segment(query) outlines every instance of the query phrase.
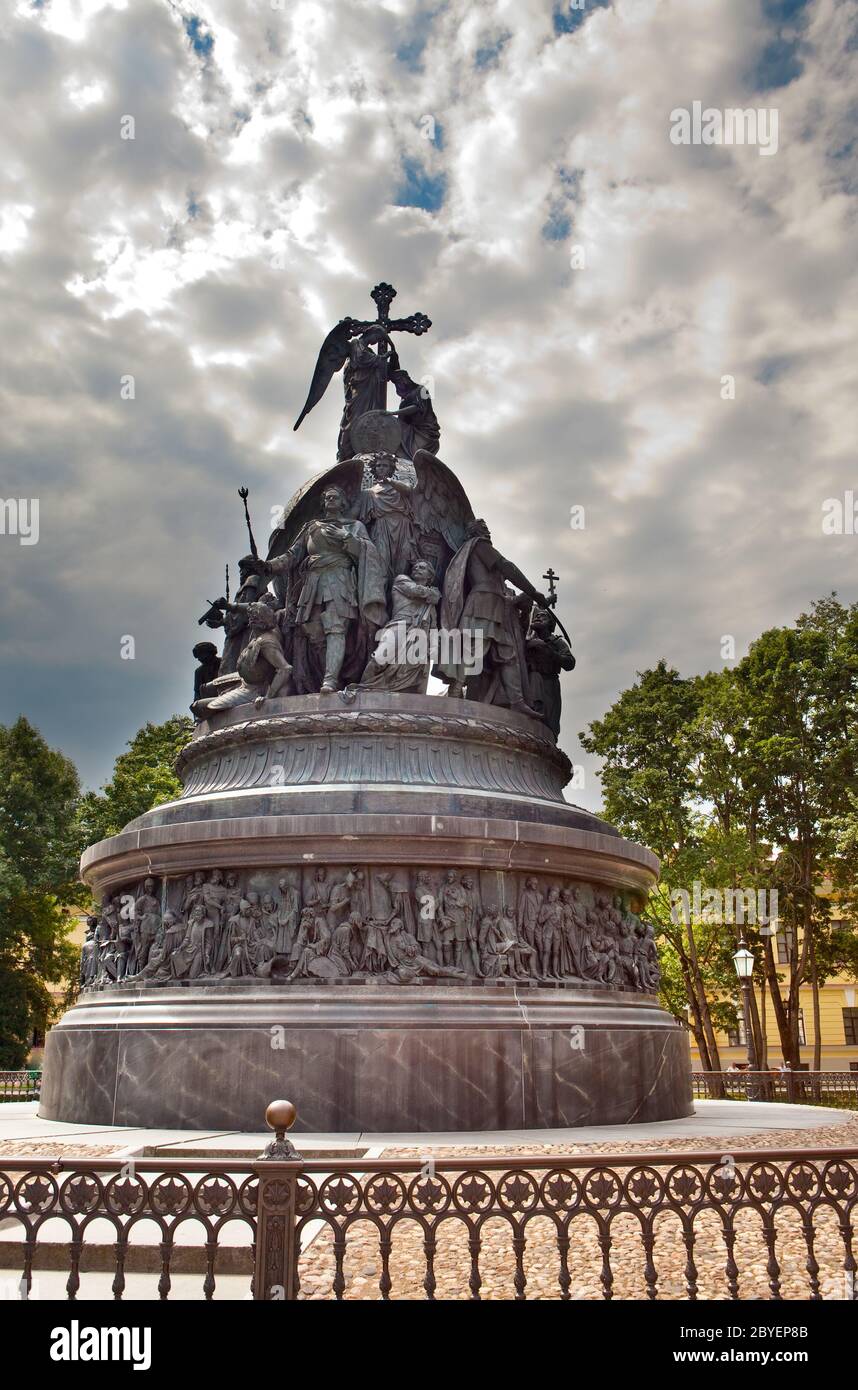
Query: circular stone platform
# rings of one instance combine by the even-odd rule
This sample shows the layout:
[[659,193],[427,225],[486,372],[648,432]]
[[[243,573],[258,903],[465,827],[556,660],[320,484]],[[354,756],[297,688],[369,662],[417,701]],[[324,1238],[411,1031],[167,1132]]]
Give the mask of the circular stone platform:
[[[687,1035],[644,989],[594,978],[510,978],[421,979],[397,983],[358,971],[338,979],[284,981],[292,963],[279,959],[270,978],[170,978],[154,983],[132,978],[89,988],[48,1036],[40,1113],[46,1118],[99,1124],[254,1129],[272,1094],[287,1094],[297,1105],[303,1130],[417,1131],[511,1129],[658,1121],[692,1114]],[[180,759],[184,796],[149,812],[85,854],[81,871],[98,895],[140,895],[145,878],[155,879],[161,910],[181,911],[194,880],[218,868],[238,893],[277,894],[279,884],[338,921],[325,896],[351,872],[362,880],[371,918],[410,914],[415,935],[419,870],[438,894],[450,869],[470,877],[480,917],[494,909],[521,921],[526,892],[545,902],[552,887],[567,893],[584,920],[611,923],[610,899],[632,925],[658,872],[655,857],[561,795],[571,767],[543,725],[506,709],[447,698],[364,693],[348,706],[337,696],[291,697],[225,711],[202,723]],[[619,959],[620,936],[607,953]]]

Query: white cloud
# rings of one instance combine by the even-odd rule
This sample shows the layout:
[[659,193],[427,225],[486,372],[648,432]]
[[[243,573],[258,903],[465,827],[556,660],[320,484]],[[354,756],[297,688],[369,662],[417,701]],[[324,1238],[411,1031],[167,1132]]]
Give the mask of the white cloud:
[[28,234],[28,224],[35,210],[31,204],[10,203],[0,207],[0,254],[12,255],[25,244]]
[[[397,311],[429,313],[432,332],[401,347],[411,374],[433,376],[445,460],[454,467],[505,552],[537,579],[550,562],[561,574],[561,612],[578,645],[579,668],[566,681],[565,747],[580,762],[576,733],[661,654],[688,672],[719,665],[721,633],[733,632],[741,645],[834,586],[854,596],[855,538],[821,536],[820,503],[854,485],[856,319],[854,99],[856,0],[814,0],[780,26],[757,0],[619,0],[558,35],[544,0],[289,3],[283,9],[237,0],[19,5],[0,56],[6,149],[0,176],[0,284],[7,316],[0,406],[7,434],[5,492],[42,497],[41,541],[25,555],[0,547],[6,639],[0,656],[17,670],[18,698],[0,717],[25,709],[97,779],[135,728],[187,704],[197,617],[245,546],[235,487],[247,481],[263,533],[270,508],[333,456],[340,403],[338,386],[293,435],[322,336],[344,314],[372,313],[367,291],[380,278],[398,285]],[[698,100],[713,106],[777,105],[781,147],[768,159],[745,147],[676,147],[669,141],[670,111]],[[403,188],[422,189],[437,210],[401,205]],[[120,634],[137,636],[137,661],[118,661]],[[587,530],[569,529],[571,505],[586,506]],[[120,375],[135,376],[135,401],[120,399]],[[720,398],[723,374],[735,375],[736,401]],[[120,140],[122,116],[134,116],[135,140]],[[585,247],[585,268],[570,267],[571,246]]]

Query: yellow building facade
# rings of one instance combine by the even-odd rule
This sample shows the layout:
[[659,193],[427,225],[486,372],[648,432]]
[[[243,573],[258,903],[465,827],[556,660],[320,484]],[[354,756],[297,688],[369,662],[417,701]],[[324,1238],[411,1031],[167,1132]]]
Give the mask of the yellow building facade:
[[[836,975],[819,987],[821,1070],[858,1072],[858,979]],[[755,981],[755,994],[764,1027],[768,1069],[776,1069],[784,1062],[770,994]],[[800,988],[801,1068],[813,1069],[815,1036],[812,987],[808,983]],[[716,1033],[722,1067],[726,1069],[732,1062],[747,1063],[748,1052],[743,1021],[735,1034]],[[788,984],[789,967],[784,942],[778,937],[778,963],[785,989]],[[692,1035],[691,1051],[693,1070],[702,1071],[699,1053]],[[736,994],[738,1014],[742,1018],[741,994]]]

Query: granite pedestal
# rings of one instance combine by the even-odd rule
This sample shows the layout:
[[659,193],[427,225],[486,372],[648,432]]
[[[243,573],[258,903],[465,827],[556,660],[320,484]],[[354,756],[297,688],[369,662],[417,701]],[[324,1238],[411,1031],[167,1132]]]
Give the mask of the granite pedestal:
[[[396,984],[379,978],[293,979],[280,961],[268,979],[194,978],[150,982],[133,978],[88,989],[48,1035],[40,1113],[46,1118],[99,1124],[255,1129],[269,1101],[280,1094],[297,1104],[299,1128],[312,1131],[417,1131],[509,1129],[658,1121],[692,1112],[687,1035],[648,992],[592,979],[429,979]],[[162,910],[179,911],[197,876],[218,868],[242,893],[274,894],[286,882],[306,905],[350,873],[361,876],[373,917],[408,910],[420,869],[437,888],[450,869],[471,875],[482,913],[495,908],[516,920],[526,891],[568,890],[586,910],[613,894],[634,913],[657,877],[653,854],[623,839],[611,826],[562,799],[571,766],[541,724],[508,710],[455,699],[363,693],[348,707],[336,696],[292,697],[226,711],[201,724],[179,763],[186,791],[85,853],[81,871],[98,894],[136,894],[146,877],[157,880]]]

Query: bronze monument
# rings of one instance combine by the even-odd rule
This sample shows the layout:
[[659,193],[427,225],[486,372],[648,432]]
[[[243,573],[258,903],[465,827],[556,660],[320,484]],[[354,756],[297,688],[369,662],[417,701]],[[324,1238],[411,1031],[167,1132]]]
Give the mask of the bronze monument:
[[[686,1036],[658,1003],[658,959],[644,904],[658,871],[655,857],[562,796],[572,768],[560,746],[560,674],[576,664],[557,608],[556,575],[549,567],[545,594],[495,544],[454,472],[437,457],[440,434],[430,398],[400,365],[391,334],[427,332],[425,316],[391,320],[392,287],[378,285],[376,321],[343,320],[326,338],[298,426],[339,369],[344,371],[345,402],[334,465],[302,487],[286,507],[261,556],[242,489],[252,550],[238,562],[239,590],[211,602],[200,623],[226,631],[221,661],[209,642],[196,647],[195,735],[178,760],[183,796],[144,815],[84,854],[81,872],[101,902],[82,949],[79,999],[48,1037],[41,1110],[47,1117],[93,1123],[253,1129],[271,1094],[288,1089],[306,1130],[348,1131],[507,1129],[666,1119],[691,1113]],[[402,404],[387,410],[388,382]]]

